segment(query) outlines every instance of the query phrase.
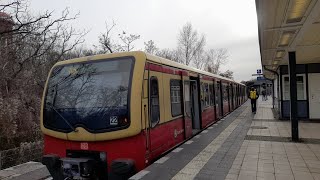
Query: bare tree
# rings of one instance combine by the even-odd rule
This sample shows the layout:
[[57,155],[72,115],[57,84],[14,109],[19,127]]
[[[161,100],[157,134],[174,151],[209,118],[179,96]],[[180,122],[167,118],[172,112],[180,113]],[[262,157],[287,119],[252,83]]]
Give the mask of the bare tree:
[[173,50],[169,49],[162,49],[158,51],[157,50],[156,55],[173,61],[180,63],[182,62],[181,57],[181,52],[177,51],[179,50],[171,49]]
[[211,49],[207,51],[206,56],[207,56],[206,69],[207,71],[216,74],[218,74],[220,71],[221,66],[227,63],[229,55],[228,54],[228,50],[224,48],[221,48],[217,49]]
[[52,12],[47,11],[38,15],[29,12],[28,2],[23,0],[10,0],[12,1],[0,2],[0,8],[2,15],[8,17],[0,19],[0,69],[0,134],[5,135],[9,138],[24,134],[27,141],[31,140],[28,136],[32,136],[32,132],[39,124],[39,110],[44,83],[49,70],[55,62],[65,59],[67,53],[72,51],[76,47],[84,42],[85,31],[78,31],[68,25],[69,22],[77,18],[78,15],[71,16],[67,8],[55,19]]
[[229,70],[228,70],[224,72],[219,74],[221,76],[231,79],[233,79],[233,71]]
[[133,44],[133,42],[139,39],[140,39],[140,35],[132,34],[128,34],[124,31],[120,34],[118,34],[118,35],[121,40],[123,44],[121,44],[117,47],[119,47],[119,51],[131,51],[136,47]]
[[106,32],[102,33],[99,37],[99,42],[100,46],[102,49],[102,53],[110,53],[127,51],[131,51],[135,48],[134,43],[136,40],[140,39],[140,35],[133,34],[129,34],[124,31],[123,31],[120,33],[118,33],[118,37],[116,39],[113,35],[112,32],[114,29],[116,25],[114,21],[113,22],[111,25],[107,23],[106,24]]
[[67,22],[76,19],[78,15],[70,16],[68,9],[64,10],[59,18],[52,19],[52,12],[46,12],[37,16],[32,16],[27,10],[28,7],[24,1],[20,0],[14,0],[10,6],[4,5],[2,9],[8,12],[12,22],[12,27],[4,29],[0,33],[0,38],[5,39],[7,43],[5,48],[0,49],[1,56],[6,58],[1,59],[5,66],[1,67],[5,70],[0,73],[0,77],[3,76],[4,83],[7,93],[9,93],[11,87],[11,83],[26,67],[26,63],[31,63],[34,65],[39,65],[44,64],[47,59],[42,57],[49,55],[51,55],[54,50],[55,58],[51,60],[57,61],[61,59],[65,53],[71,50],[76,46],[84,42],[83,38],[86,32],[80,32],[63,24]]
[[187,65],[189,65],[192,60],[196,54],[200,51],[202,51],[205,45],[206,40],[204,35],[199,36],[197,31],[193,29],[192,24],[190,23],[186,23],[182,28],[178,36],[178,48],[182,53],[183,59],[183,63]]
[[148,42],[144,42],[145,48],[145,52],[152,54],[156,54],[158,50],[158,49],[155,44],[153,40],[149,40]]
[[99,42],[101,46],[103,51],[106,53],[113,53],[114,49],[116,49],[116,46],[113,39],[112,40],[112,36],[111,32],[116,25],[114,21],[113,22],[110,26],[106,21],[105,25],[106,23],[106,32],[101,34],[99,37]]
[[208,55],[207,57],[205,53],[202,49],[201,51],[199,51],[195,54],[194,59],[193,61],[194,65],[197,69],[204,70],[205,65],[208,63]]

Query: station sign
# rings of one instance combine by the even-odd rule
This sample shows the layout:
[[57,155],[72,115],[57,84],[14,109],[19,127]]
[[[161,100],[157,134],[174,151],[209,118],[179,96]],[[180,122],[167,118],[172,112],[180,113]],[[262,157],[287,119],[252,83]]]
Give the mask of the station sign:
[[265,78],[261,76],[262,77],[257,77],[257,81],[261,81],[265,80]]

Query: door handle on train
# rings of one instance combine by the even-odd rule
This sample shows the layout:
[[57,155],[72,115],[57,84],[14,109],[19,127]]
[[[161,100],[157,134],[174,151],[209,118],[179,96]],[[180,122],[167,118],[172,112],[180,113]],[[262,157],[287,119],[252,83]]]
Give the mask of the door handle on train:
[[145,129],[147,129],[147,123],[148,119],[146,107],[146,104],[144,104],[144,113],[145,125]]
[[145,126],[146,140],[146,148],[148,151],[149,147],[149,128],[147,126],[147,121],[149,120],[147,115],[148,115],[146,107],[146,104],[144,104],[144,111],[145,119],[144,117],[145,121]]

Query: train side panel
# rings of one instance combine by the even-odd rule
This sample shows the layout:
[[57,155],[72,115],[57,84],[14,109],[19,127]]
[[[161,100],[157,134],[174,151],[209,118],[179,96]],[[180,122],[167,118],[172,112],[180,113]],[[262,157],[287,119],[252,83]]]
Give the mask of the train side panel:
[[[149,62],[146,66],[146,72],[144,73],[149,73],[149,79],[156,77],[158,81],[159,100],[160,116],[160,121],[152,125],[148,130],[150,134],[150,159],[152,160],[158,157],[162,154],[176,145],[184,141],[184,127],[182,103],[182,89],[181,70],[158,64],[151,63]],[[154,111],[152,107],[149,107],[150,111]],[[150,118],[152,118],[152,112],[150,112]],[[151,99],[150,106],[153,106]],[[151,123],[154,120],[150,119]],[[151,86],[150,89],[154,89]]]
[[200,85],[201,91],[201,105],[202,115],[201,113],[202,120],[202,124],[201,122],[202,128],[204,128],[208,126],[208,125],[214,123],[212,122],[216,121],[215,110],[214,105],[215,107],[214,100],[215,102],[214,89],[214,80],[213,78],[208,76],[204,76],[201,80],[201,87]]

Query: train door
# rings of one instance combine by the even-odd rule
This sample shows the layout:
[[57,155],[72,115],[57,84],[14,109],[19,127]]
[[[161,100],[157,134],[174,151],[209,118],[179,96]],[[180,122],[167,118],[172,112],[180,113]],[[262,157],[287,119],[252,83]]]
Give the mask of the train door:
[[233,84],[230,84],[230,108],[231,106],[230,112],[234,110],[234,90],[233,92],[234,87]]
[[200,115],[199,98],[199,93],[197,81],[193,80],[191,80],[190,83],[191,107],[192,125],[192,130],[193,134],[197,133],[201,128],[200,121]]
[[239,85],[235,86],[237,87],[236,94],[237,103],[237,107],[241,106],[240,105],[240,96],[239,89]]
[[231,109],[230,105],[231,107],[230,102],[230,86],[228,83],[226,86],[226,95],[227,105],[228,111],[229,113]]
[[[147,150],[149,151],[151,158],[157,157],[164,152],[167,148],[167,141],[170,137],[170,133],[165,132],[165,127],[164,129],[161,123],[163,118],[164,111],[163,102],[163,73],[150,70],[146,70],[148,74],[148,110],[149,108],[146,127],[147,131]],[[147,69],[150,69],[150,66],[156,66],[157,69],[162,69],[162,66],[149,63]]]
[[319,119],[320,117],[320,110],[319,112],[320,106],[320,83],[319,85],[320,79],[320,74],[314,73],[310,73],[308,79],[309,77],[309,103],[310,119]]
[[224,92],[223,85],[221,81],[220,80],[218,84],[220,88],[220,103],[219,104],[221,108],[220,109],[220,117],[223,117],[224,113]]
[[186,78],[188,77],[182,77],[183,81],[183,91],[184,109],[184,119],[185,137],[186,139],[192,136],[192,100],[190,82],[191,81]]
[[237,105],[237,101],[236,96],[237,98],[236,93],[236,87],[237,89],[236,84],[233,84],[233,92],[232,90],[233,94],[233,110],[236,109]]
[[220,81],[216,81],[215,86],[215,99],[216,97],[215,101],[216,113],[217,119],[220,119],[222,115],[222,114],[221,110],[222,112],[221,106],[222,108],[221,103],[221,96],[220,85]]

